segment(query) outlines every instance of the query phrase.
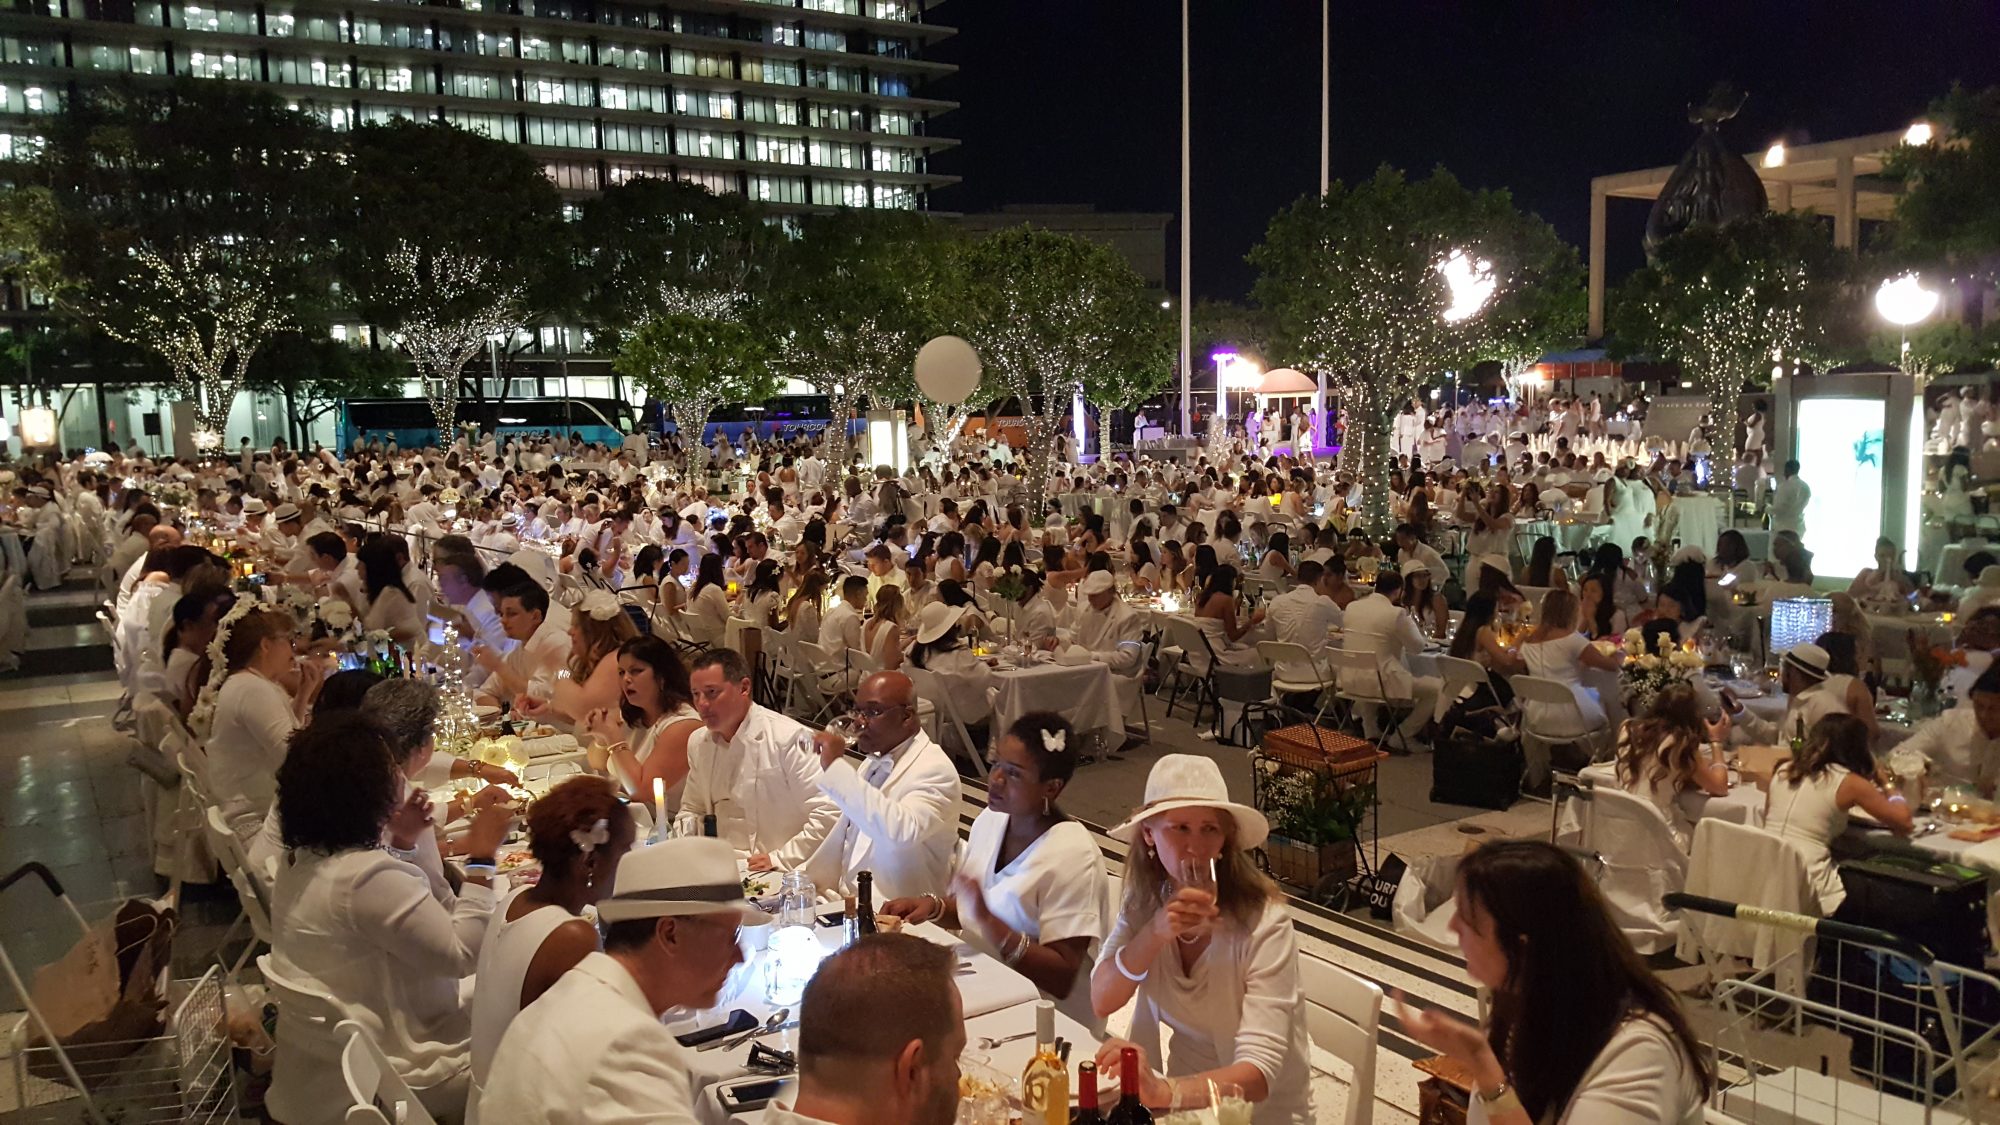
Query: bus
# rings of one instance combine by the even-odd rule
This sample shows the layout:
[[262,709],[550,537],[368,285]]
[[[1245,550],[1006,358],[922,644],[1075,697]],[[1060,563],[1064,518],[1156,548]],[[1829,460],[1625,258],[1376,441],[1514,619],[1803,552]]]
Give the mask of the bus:
[[[541,434],[579,434],[588,442],[599,442],[616,449],[628,435],[639,430],[631,405],[618,399],[573,397],[508,400],[496,406],[461,399],[459,413],[460,422],[478,422],[482,431],[502,436]],[[397,399],[350,399],[340,410],[336,434],[337,448],[343,452],[351,450],[356,440],[394,440],[400,449],[449,444],[440,438],[429,403],[424,397]]]

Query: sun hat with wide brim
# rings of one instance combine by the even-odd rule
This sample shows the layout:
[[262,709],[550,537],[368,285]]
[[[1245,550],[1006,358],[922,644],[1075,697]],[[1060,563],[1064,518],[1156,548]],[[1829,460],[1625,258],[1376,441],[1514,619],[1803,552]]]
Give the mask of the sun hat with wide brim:
[[631,851],[617,865],[612,894],[597,903],[597,917],[606,922],[673,916],[704,915],[730,915],[745,924],[763,924],[771,918],[745,898],[734,849],[725,839],[681,836]]
[[1148,776],[1144,803],[1123,822],[1109,831],[1113,837],[1129,843],[1136,841],[1139,824],[1150,818],[1180,808],[1212,808],[1230,815],[1236,826],[1236,847],[1247,850],[1261,846],[1269,836],[1269,823],[1264,814],[1254,808],[1231,801],[1219,768],[1214,761],[1197,755],[1168,754],[1156,761]]
[[916,637],[918,643],[925,644],[934,643],[958,624],[964,613],[964,607],[948,605],[942,602],[933,602],[925,607],[919,616]]

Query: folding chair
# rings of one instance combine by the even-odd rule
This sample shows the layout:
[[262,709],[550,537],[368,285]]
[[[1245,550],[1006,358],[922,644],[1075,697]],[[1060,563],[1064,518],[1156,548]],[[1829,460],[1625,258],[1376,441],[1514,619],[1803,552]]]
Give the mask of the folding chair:
[[1305,1002],[1306,1023],[1312,1043],[1352,1067],[1352,1077],[1348,1086],[1343,1125],[1367,1125],[1372,1121],[1380,1016],[1384,993],[1379,986],[1316,956],[1302,955],[1298,958],[1300,994]]
[[[983,776],[990,771],[990,760],[985,750],[975,739],[958,711],[949,691],[935,672],[915,667],[906,667],[905,672],[910,678],[920,700],[931,704],[934,714],[934,725],[942,727],[944,733],[954,736],[959,745],[959,755],[975,770],[975,776]],[[936,738],[950,753],[952,739]]]
[[[1217,658],[1208,637],[1191,618],[1172,616],[1167,621],[1167,635],[1182,655],[1181,665],[1184,681],[1194,688],[1195,708],[1191,722],[1199,725],[1204,700],[1215,706],[1215,725],[1220,725],[1220,706],[1215,687],[1213,673]],[[1178,703],[1182,685],[1178,684],[1168,703],[1169,714]]]
[[1257,652],[1274,670],[1272,689],[1280,695],[1312,693],[1315,697],[1316,708],[1312,721],[1316,726],[1327,710],[1332,691],[1336,685],[1335,678],[1321,661],[1302,645],[1290,642],[1264,641],[1257,644]]
[[[1593,759],[1611,730],[1608,719],[1598,727],[1584,726],[1584,715],[1569,684],[1549,678],[1520,674],[1509,679],[1522,706],[1521,734],[1527,765],[1524,787],[1537,787],[1550,773],[1553,747],[1567,744],[1582,744],[1590,748]],[[1550,725],[1556,715],[1575,716],[1574,726],[1583,728],[1580,733],[1569,733],[1566,727]],[[1537,719],[1530,719],[1529,703],[1546,705],[1554,709]]]
[[273,935],[267,890],[259,873],[253,871],[239,839],[224,819],[219,807],[210,804],[205,810],[205,823],[211,850],[238,895],[242,912],[218,944],[217,949],[225,948],[238,923],[248,922],[251,938],[229,969],[232,981],[259,945],[270,947]]
[[1439,694],[1439,712],[1448,710],[1468,689],[1490,684],[1486,668],[1477,661],[1444,655],[1433,657],[1443,682]]
[[290,979],[275,968],[273,956],[267,953],[256,960],[260,974],[278,1010],[277,1038],[285,1042],[285,1049],[276,1053],[268,1099],[271,1110],[295,1121],[323,1116],[313,1110],[332,1104],[343,1104],[348,1100],[341,1072],[344,1041],[335,1029],[351,1016],[339,1000],[321,989]]
[[1365,738],[1367,734],[1366,714],[1361,708],[1372,708],[1380,712],[1383,728],[1380,739],[1385,742],[1393,735],[1406,754],[1413,750],[1402,732],[1399,719],[1414,707],[1414,700],[1391,696],[1382,671],[1380,653],[1371,651],[1365,652],[1339,648],[1327,650],[1327,661],[1336,682],[1335,698],[1346,704],[1346,717],[1357,722]]
[[344,1040],[340,1057],[341,1070],[349,1101],[344,1125],[436,1125],[434,1118],[394,1069],[391,1063],[361,1025],[353,1020],[343,1020],[335,1027],[335,1034]]

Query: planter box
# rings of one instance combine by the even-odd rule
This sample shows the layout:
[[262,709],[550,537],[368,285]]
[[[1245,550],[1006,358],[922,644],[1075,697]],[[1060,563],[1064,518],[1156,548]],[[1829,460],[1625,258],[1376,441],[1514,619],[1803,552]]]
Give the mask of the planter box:
[[1281,882],[1309,890],[1316,890],[1330,883],[1344,883],[1358,874],[1358,856],[1356,840],[1349,840],[1320,845],[1298,842],[1282,836],[1271,835],[1264,846],[1272,876]]

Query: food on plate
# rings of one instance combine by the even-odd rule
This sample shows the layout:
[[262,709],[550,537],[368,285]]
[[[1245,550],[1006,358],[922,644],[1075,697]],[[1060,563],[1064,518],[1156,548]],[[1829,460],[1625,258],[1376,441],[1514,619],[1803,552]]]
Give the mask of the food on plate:
[[497,869],[502,872],[513,871],[528,865],[534,861],[531,851],[524,849],[507,853],[499,857],[496,862]]
[[876,927],[878,932],[885,933],[892,933],[899,932],[906,922],[902,916],[878,913],[876,917]]

